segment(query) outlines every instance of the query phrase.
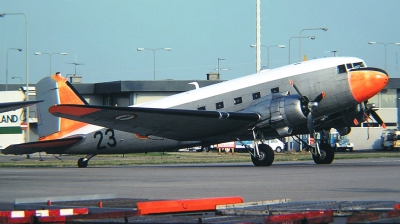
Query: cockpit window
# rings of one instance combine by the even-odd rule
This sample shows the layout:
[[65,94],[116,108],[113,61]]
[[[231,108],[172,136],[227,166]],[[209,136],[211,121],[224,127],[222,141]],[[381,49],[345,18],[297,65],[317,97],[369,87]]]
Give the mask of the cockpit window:
[[355,69],[365,67],[364,63],[362,62],[356,62],[358,63],[353,63],[353,68]]
[[346,68],[345,65],[338,65],[337,68],[337,72],[338,74],[345,73],[346,72]]
[[351,63],[347,63],[349,64],[346,64],[346,66],[348,70],[353,68],[353,65]]

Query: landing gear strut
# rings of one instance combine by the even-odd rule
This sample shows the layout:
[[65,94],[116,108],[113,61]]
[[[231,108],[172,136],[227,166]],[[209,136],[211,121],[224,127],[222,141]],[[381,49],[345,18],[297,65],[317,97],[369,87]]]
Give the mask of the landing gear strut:
[[315,133],[314,138],[315,136],[315,147],[312,147],[310,151],[312,153],[312,157],[315,163],[318,164],[331,164],[334,159],[334,148],[332,148],[330,144],[323,142],[322,143],[321,136],[324,133]]
[[88,165],[89,160],[95,156],[97,154],[89,154],[84,158],[80,158],[77,162],[78,167],[81,168],[86,168]]

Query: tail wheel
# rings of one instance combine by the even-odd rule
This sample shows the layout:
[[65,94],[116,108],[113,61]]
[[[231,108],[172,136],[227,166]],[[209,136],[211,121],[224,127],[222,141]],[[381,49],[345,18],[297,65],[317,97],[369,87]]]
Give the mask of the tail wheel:
[[258,158],[251,156],[252,161],[255,166],[269,166],[273,163],[274,159],[274,152],[271,147],[265,144],[261,144],[259,145],[258,146],[259,150],[259,154],[260,154]]
[[84,158],[80,158],[77,163],[78,167],[81,168],[86,168],[88,165],[88,160]]
[[313,159],[316,164],[331,164],[334,159],[334,150],[329,144],[325,143],[321,143],[320,145],[320,149],[321,155],[316,155],[312,154]]

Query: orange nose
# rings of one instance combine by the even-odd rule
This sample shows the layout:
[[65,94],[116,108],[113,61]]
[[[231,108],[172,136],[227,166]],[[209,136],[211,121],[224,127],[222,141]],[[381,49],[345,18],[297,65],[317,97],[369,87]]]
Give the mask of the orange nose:
[[389,78],[388,74],[383,70],[375,68],[361,68],[359,69],[351,70],[349,73],[349,83],[350,89],[355,100],[360,103],[369,99],[381,91],[385,87],[388,82]]

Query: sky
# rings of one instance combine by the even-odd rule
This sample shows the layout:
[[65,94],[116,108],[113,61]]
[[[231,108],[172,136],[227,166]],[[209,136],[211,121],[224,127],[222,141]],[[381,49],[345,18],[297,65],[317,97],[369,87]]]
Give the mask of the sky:
[[[0,84],[5,83],[6,70],[8,70],[8,84],[26,82],[26,43],[28,43],[28,71],[30,83],[36,83],[45,76],[60,71],[64,76],[76,74],[83,77],[83,83],[89,83],[125,80],[153,80],[155,75],[155,80],[205,80],[207,73],[216,72],[219,64],[221,79],[228,80],[255,73],[256,69],[256,49],[249,46],[256,43],[256,0],[117,0],[0,0],[0,13],[24,13],[0,17]],[[392,43],[400,42],[399,15],[400,0],[334,0],[261,0],[261,44],[269,47],[261,46],[261,67],[274,68],[289,64],[289,54],[291,63],[299,61],[299,49],[309,59],[334,56],[332,51],[337,51],[337,56],[352,56],[361,58],[370,66],[386,69],[391,77],[400,77],[398,62],[400,47]],[[300,31],[302,37],[315,36],[315,40],[304,38],[299,39]],[[137,48],[158,49],[152,50],[137,51]],[[370,45],[371,40],[382,44]],[[35,55],[34,52],[41,52],[49,54]],[[23,48],[22,53],[12,48]],[[160,48],[173,48],[169,52]],[[273,47],[285,44],[285,48]],[[326,32],[317,28],[328,28]],[[63,56],[57,53],[68,53]]]

